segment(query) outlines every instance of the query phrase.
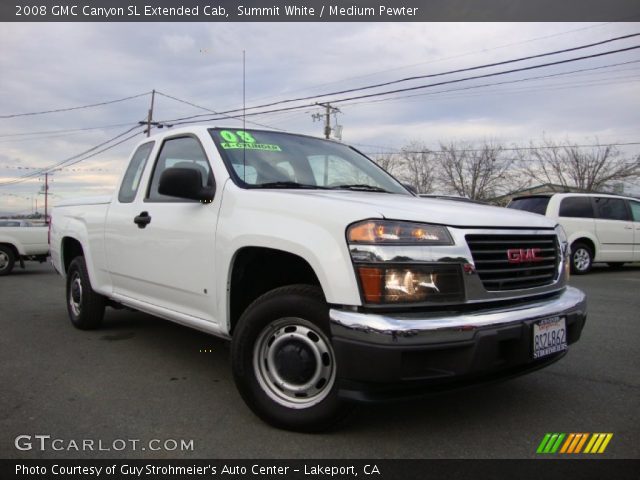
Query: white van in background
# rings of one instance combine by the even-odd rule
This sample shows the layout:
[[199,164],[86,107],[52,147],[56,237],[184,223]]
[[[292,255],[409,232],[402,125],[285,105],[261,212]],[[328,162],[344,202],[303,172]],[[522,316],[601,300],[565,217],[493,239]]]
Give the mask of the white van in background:
[[508,208],[517,209],[545,215],[556,220],[565,230],[571,247],[571,267],[573,273],[583,274],[588,272],[594,262],[605,262],[615,268],[627,262],[640,262],[640,200],[634,198],[603,194],[556,193],[554,194],[538,194],[516,197],[509,203]]

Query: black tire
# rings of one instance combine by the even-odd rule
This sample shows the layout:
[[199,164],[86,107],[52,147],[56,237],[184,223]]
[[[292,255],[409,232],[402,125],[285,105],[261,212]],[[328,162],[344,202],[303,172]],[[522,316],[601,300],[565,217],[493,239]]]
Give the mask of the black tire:
[[578,275],[585,274],[591,270],[593,262],[593,250],[587,244],[580,242],[575,242],[571,247],[571,273]]
[[338,397],[335,357],[330,339],[328,307],[320,288],[304,285],[293,285],[275,289],[259,297],[243,313],[234,332],[231,351],[234,380],[242,397],[251,410],[264,421],[276,427],[294,431],[315,432],[330,429],[347,414],[350,406]]
[[14,267],[15,261],[15,255],[13,249],[9,246],[4,245],[0,245],[0,276],[7,275],[11,273]]
[[622,268],[625,262],[608,262],[607,265],[612,269],[618,269]]
[[104,297],[93,290],[88,274],[84,257],[79,256],[74,258],[70,265],[67,273],[66,296],[66,301],[69,318],[71,322],[76,328],[84,330],[89,330],[98,328],[101,324],[104,316],[106,302]]

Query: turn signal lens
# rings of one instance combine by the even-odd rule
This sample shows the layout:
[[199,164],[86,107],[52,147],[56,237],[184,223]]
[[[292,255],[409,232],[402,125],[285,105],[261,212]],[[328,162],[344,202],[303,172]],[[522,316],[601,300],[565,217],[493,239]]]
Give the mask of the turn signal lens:
[[364,296],[365,302],[370,303],[380,303],[382,300],[382,276],[383,270],[379,268],[365,267],[358,268],[358,272]]
[[453,241],[446,227],[438,225],[433,225],[399,221],[370,220],[352,224],[347,231],[347,238],[349,243],[364,244],[388,244],[411,245],[453,245]]
[[385,268],[362,266],[357,267],[364,302],[377,304],[386,303],[407,303],[457,301],[463,300],[463,286],[460,268],[455,265],[421,265],[419,266]]

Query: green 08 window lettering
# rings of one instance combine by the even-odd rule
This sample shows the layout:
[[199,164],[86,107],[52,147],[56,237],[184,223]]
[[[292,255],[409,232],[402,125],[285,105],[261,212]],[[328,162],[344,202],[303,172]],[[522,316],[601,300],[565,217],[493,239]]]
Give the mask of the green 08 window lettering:
[[235,183],[244,188],[291,188],[353,190],[384,193],[409,194],[400,183],[369,159],[352,148],[337,142],[300,135],[269,131],[221,129],[214,128],[209,131]]
[[255,139],[251,135],[250,133],[245,131],[239,130],[234,133],[228,130],[223,130],[219,132],[221,137],[228,142],[234,143],[238,143],[238,136],[242,142],[251,143],[255,143]]

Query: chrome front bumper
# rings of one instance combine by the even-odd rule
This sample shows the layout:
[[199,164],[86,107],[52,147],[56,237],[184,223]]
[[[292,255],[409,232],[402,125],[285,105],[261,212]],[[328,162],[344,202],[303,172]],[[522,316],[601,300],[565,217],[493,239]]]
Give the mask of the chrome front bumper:
[[509,306],[469,310],[478,306],[466,306],[465,310],[446,307],[438,312],[379,314],[330,309],[332,341],[338,365],[339,392],[342,397],[350,400],[367,402],[430,395],[441,391],[504,379],[546,367],[564,356],[564,351],[538,359],[533,358],[533,325],[539,319],[559,316],[564,317],[567,330],[567,345],[578,341],[586,320],[586,297],[580,290],[569,287],[556,295]]
[[401,313],[387,314],[365,313],[334,309],[330,309],[330,321],[332,335],[341,339],[378,345],[401,346],[429,345],[472,340],[479,329],[506,326],[547,317],[572,315],[584,318],[586,314],[586,295],[581,291],[572,287],[567,287],[559,295],[522,304],[490,309],[480,309],[472,312],[456,311],[454,307],[444,311],[429,313]]

